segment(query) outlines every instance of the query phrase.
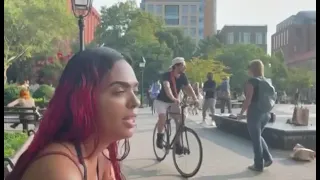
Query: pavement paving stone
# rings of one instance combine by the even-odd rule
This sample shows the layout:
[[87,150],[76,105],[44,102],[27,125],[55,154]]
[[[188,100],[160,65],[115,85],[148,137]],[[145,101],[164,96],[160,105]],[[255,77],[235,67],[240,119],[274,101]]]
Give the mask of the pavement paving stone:
[[[201,180],[262,180],[316,180],[316,160],[309,162],[298,162],[291,160],[289,156],[291,152],[271,149],[271,152],[274,158],[274,163],[262,173],[257,173],[247,170],[247,166],[252,163],[253,156],[252,147],[250,141],[244,139],[221,131],[214,127],[203,126],[197,123],[202,119],[199,115],[197,120],[194,115],[187,122],[187,126],[194,129],[200,137],[202,142],[204,156],[201,168],[196,176],[188,179]],[[154,126],[156,122],[156,115],[152,115],[148,108],[141,109],[137,121],[137,127],[135,135],[130,139],[131,147],[131,151],[128,157],[122,163],[123,171],[127,179],[144,180],[146,179],[151,180],[167,180],[183,179],[179,175],[174,166],[171,153],[167,156],[165,160],[159,163],[155,159],[152,146],[152,134]]]

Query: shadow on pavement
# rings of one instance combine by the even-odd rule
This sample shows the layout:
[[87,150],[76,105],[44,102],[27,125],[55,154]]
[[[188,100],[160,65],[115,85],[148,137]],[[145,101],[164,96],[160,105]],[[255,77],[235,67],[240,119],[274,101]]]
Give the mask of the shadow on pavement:
[[191,178],[194,180],[223,180],[240,179],[245,179],[254,177],[259,175],[260,173],[249,171],[251,170],[244,170],[244,171],[237,173],[221,175],[204,176],[195,178]]
[[[153,167],[161,163],[156,160],[149,158],[142,158],[140,159],[127,159],[125,163],[125,164],[122,165],[123,171],[124,172],[125,172],[127,178],[131,180],[132,179],[148,178],[155,177],[163,177],[163,179],[166,179],[170,177],[174,177],[180,179],[185,179],[181,177],[180,177],[176,174],[165,174],[159,168]],[[150,163],[141,167],[139,167],[139,161],[150,161]],[[129,164],[136,164],[136,166],[133,166]],[[136,168],[131,168],[134,167]]]
[[[222,131],[215,127],[213,128],[205,128],[196,124],[196,123],[192,122],[191,128],[193,128],[197,133],[200,137],[210,141],[218,145],[234,152],[242,156],[246,157],[250,159],[253,158],[253,154],[252,145],[250,141],[245,139],[226,132]],[[286,151],[271,149],[270,147],[270,152],[274,158],[286,159],[288,160],[290,153],[290,151]]]

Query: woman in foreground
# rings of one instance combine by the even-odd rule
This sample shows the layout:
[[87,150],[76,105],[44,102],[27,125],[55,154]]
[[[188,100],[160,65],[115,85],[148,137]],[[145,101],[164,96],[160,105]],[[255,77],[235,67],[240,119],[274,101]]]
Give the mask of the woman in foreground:
[[[138,83],[132,67],[125,61],[123,56],[115,50],[109,48],[99,47],[101,48],[88,49],[73,56],[68,63],[60,79],[59,85],[57,87],[38,130],[31,144],[26,151],[22,154],[10,175],[5,179],[10,180],[122,180],[121,172],[119,163],[116,159],[117,153],[117,145],[116,141],[126,138],[130,138],[133,134],[135,123],[136,109],[139,105],[139,101],[135,95],[135,91],[137,91]],[[109,161],[106,157],[111,157]]]

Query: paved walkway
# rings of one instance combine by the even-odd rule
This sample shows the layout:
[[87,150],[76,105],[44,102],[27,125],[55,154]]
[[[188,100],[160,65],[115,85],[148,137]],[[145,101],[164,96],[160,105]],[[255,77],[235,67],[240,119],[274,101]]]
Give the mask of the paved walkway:
[[[202,119],[198,116],[192,116],[187,125],[195,130],[201,138],[204,156],[202,166],[200,170],[196,176],[189,179],[200,180],[245,180],[249,179],[260,180],[316,180],[316,161],[304,163],[292,161],[289,157],[290,151],[270,150],[274,158],[274,164],[270,167],[260,174],[247,170],[247,166],[251,164],[253,155],[251,143],[249,141],[221,131],[213,127],[207,127],[199,125],[195,121]],[[167,180],[183,179],[179,175],[174,166],[171,153],[167,156],[165,160],[159,163],[155,160],[152,145],[152,133],[156,120],[156,116],[152,116],[149,109],[141,109],[137,121],[137,127],[135,135],[130,139],[131,147],[131,151],[129,155],[122,165],[124,173],[129,180]],[[188,164],[193,164],[188,161]]]

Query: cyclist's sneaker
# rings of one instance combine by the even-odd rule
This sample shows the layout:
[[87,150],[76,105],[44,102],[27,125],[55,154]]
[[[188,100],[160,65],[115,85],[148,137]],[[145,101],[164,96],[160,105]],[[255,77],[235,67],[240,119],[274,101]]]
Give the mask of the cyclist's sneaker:
[[162,133],[158,133],[157,136],[156,144],[158,148],[162,149],[163,147],[163,142],[164,134]]
[[188,149],[185,147],[180,146],[182,145],[176,145],[175,153],[179,155],[181,155],[185,153],[187,153]]

